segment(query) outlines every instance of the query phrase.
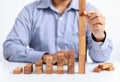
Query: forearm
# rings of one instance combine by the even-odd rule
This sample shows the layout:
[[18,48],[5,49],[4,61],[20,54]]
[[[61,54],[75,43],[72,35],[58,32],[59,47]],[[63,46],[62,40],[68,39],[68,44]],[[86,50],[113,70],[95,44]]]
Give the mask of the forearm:
[[7,61],[18,62],[32,62],[33,63],[37,60],[42,59],[42,57],[45,52],[39,51],[35,51],[34,49],[30,48],[28,48],[20,44],[16,43],[13,41],[6,41],[3,46],[3,51],[5,59],[9,60]]
[[113,48],[111,40],[110,40],[106,37],[104,41],[105,42],[97,42],[92,39],[91,46],[89,49],[89,54],[91,58],[94,62],[104,62],[108,60],[109,60],[109,59],[111,55],[112,50]]

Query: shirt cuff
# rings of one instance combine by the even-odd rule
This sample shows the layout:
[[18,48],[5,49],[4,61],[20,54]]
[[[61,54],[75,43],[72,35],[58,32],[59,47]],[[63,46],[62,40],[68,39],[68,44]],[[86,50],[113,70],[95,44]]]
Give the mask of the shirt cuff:
[[108,45],[108,40],[106,32],[105,33],[105,38],[103,42],[99,42],[95,41],[93,37],[92,38],[92,33],[91,36],[93,46],[92,47],[93,49],[98,51],[106,49]]

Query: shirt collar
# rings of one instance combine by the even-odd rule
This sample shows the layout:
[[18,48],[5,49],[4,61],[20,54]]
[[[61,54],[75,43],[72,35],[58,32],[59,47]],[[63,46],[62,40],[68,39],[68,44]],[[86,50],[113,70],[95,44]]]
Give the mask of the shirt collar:
[[39,9],[44,8],[42,9],[50,7],[52,4],[51,0],[40,0],[40,1],[37,8]]
[[72,0],[70,5],[67,10],[74,9],[75,10],[79,10],[79,0]]
[[[53,6],[52,1],[53,0],[40,0],[40,2],[37,8],[39,9],[40,8],[44,8],[42,9],[47,8],[48,8],[52,6]],[[78,10],[79,10],[78,6],[79,8],[78,3],[79,0],[72,0],[71,4],[70,5],[67,10],[73,9]]]

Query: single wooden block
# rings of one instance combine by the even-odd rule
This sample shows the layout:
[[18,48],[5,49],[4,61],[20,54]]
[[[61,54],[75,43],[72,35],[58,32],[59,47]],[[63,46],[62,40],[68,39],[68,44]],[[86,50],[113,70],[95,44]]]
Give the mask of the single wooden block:
[[52,74],[53,72],[53,70],[46,70],[46,74]]
[[74,74],[74,70],[75,66],[74,65],[75,63],[74,52],[73,50],[68,50],[68,74]]
[[114,71],[115,70],[113,66],[110,67],[104,70],[109,71]]
[[36,71],[33,73],[38,74],[42,74],[44,72],[42,71]]
[[23,70],[23,68],[21,67],[16,67],[13,72],[13,74],[21,74]]
[[69,68],[68,73],[69,74],[74,74],[75,73],[74,69],[72,69],[70,70]]
[[64,68],[62,64],[62,66],[60,65],[61,66],[57,65],[57,74],[63,74],[64,72]]
[[102,71],[102,69],[97,66],[97,67],[94,68],[93,72],[94,72],[98,73]]
[[43,60],[38,60],[35,62],[35,66],[42,66],[43,64]]
[[43,73],[43,66],[35,66],[35,74],[39,74]]
[[102,69],[103,70],[109,68],[113,66],[113,64],[108,62],[109,63],[106,63],[98,65],[98,67]]
[[35,66],[35,70],[43,70],[43,66]]
[[33,70],[33,64],[26,64],[26,66],[24,66],[24,74],[31,74]]

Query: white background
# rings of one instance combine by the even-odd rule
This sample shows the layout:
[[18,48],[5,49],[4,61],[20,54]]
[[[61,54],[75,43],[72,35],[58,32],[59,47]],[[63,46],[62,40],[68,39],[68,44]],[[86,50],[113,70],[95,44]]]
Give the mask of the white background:
[[[100,11],[101,12],[103,13],[106,18],[106,30],[109,38],[112,39],[113,43],[114,49],[112,53],[112,56],[110,60],[115,61],[120,61],[120,36],[119,38],[120,34],[120,30],[119,32],[120,26],[120,21],[119,23],[120,15],[120,8],[119,10],[120,6],[119,3],[120,1],[118,0],[89,0],[89,2],[90,2],[97,7]],[[36,1],[34,0],[0,0],[0,61],[4,60],[3,57],[3,51],[2,53],[3,49],[2,47],[4,40],[5,42],[6,37],[12,28],[14,23],[15,19],[19,13],[23,8],[25,5],[31,2]]]

